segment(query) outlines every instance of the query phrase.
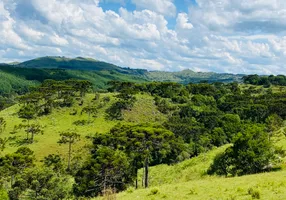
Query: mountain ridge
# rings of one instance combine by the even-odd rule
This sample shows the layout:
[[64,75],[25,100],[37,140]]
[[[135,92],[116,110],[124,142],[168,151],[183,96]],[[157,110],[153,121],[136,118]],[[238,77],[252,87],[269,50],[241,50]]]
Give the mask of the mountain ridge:
[[145,78],[152,81],[172,81],[182,83],[206,81],[213,82],[219,81],[222,82],[229,82],[236,81],[240,82],[242,77],[245,75],[241,74],[221,73],[211,72],[196,72],[190,69],[185,69],[181,71],[169,72],[171,71],[149,71],[145,69],[136,69],[117,66],[118,65],[97,60],[93,58],[79,57],[72,58],[57,56],[47,56],[45,57],[41,57],[15,64],[12,66],[19,67],[34,68],[61,69],[78,70],[97,71],[110,70],[125,74],[139,75],[141,78]]
[[16,92],[19,94],[26,92],[32,84],[33,85],[38,84],[42,82],[46,79],[62,80],[73,79],[87,80],[91,82],[96,90],[107,90],[107,82],[114,80],[119,81],[138,82],[136,83],[153,81],[158,82],[175,82],[183,84],[205,82],[222,82],[227,83],[236,81],[237,82],[242,82],[243,75],[227,74],[221,74],[213,72],[195,72],[189,69],[177,72],[151,71],[144,69],[137,69],[125,68],[109,63],[90,58],[79,57],[71,58],[56,56],[46,56],[37,58],[19,63],[0,63],[0,75],[5,78],[0,79],[0,95],[8,95]]

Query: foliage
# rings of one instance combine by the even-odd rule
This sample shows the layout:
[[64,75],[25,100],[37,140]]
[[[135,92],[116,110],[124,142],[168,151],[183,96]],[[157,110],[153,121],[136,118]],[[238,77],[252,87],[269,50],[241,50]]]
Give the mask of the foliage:
[[61,137],[59,141],[57,142],[60,144],[68,144],[68,166],[67,170],[70,171],[71,167],[70,165],[71,165],[72,146],[75,143],[80,140],[80,134],[77,133],[72,131],[68,131],[60,133],[60,137]]
[[282,75],[278,75],[276,76],[272,75],[268,76],[259,76],[255,74],[256,75],[252,75],[244,76],[243,79],[244,83],[248,84],[259,85],[263,85],[269,87],[270,84],[284,86],[286,85],[286,76]]
[[71,189],[68,185],[68,181],[69,177],[58,177],[52,170],[45,168],[31,168],[33,169],[26,170],[18,179],[12,186],[12,188],[9,192],[10,199],[14,200],[20,199],[24,195],[30,199],[40,200],[45,199],[57,200],[60,199],[66,199],[70,195]]
[[110,188],[116,188],[117,191],[121,191],[125,189],[128,183],[130,183],[131,178],[129,173],[131,165],[128,158],[126,154],[119,150],[115,150],[109,147],[103,146],[99,146],[94,152],[94,156],[79,170],[75,176],[75,180],[74,191],[75,195],[80,196],[96,196],[101,193]]
[[272,144],[268,139],[267,133],[264,130],[264,126],[254,125],[249,125],[244,128],[244,130],[235,137],[233,146],[229,147],[223,154],[219,154],[214,160],[213,165],[209,168],[209,173],[214,173],[227,176],[228,174],[235,175],[240,175],[251,174],[261,172],[268,167],[273,156]]
[[[33,124],[35,123],[31,124],[20,124],[14,128],[16,129],[14,130],[19,130],[24,129],[24,130],[26,134],[26,141],[32,143],[34,142],[34,136],[40,134],[42,134],[42,136],[44,132],[43,131],[43,127],[41,125],[37,124]],[[30,139],[29,137],[30,134]]]

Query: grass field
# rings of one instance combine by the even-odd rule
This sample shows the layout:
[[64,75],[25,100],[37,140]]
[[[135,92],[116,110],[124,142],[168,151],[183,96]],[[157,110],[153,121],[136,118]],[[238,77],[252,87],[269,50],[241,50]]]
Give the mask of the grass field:
[[[38,161],[50,154],[60,154],[66,158],[67,152],[67,145],[58,145],[59,136],[62,131],[70,130],[74,130],[81,135],[81,140],[75,146],[75,153],[82,149],[85,145],[91,142],[84,137],[98,132],[99,133],[106,133],[115,125],[121,121],[110,121],[105,119],[105,111],[115,100],[114,94],[107,93],[105,94],[100,94],[100,99],[106,96],[111,97],[111,101],[98,110],[97,117],[92,119],[92,123],[82,126],[77,126],[73,124],[74,121],[79,120],[88,119],[88,115],[85,113],[81,114],[81,109],[89,104],[98,104],[98,102],[92,100],[95,95],[93,94],[88,94],[84,100],[84,104],[80,107],[77,102],[72,108],[66,108],[56,109],[49,115],[32,120],[28,123],[38,123],[44,127],[44,135],[35,135],[35,142],[32,144],[22,144],[21,142],[26,137],[24,130],[12,135],[10,132],[13,131],[15,125],[22,123],[22,119],[18,118],[17,113],[20,107],[18,104],[0,112],[0,117],[3,117],[8,122],[5,130],[0,137],[7,137],[16,136],[17,139],[10,142],[2,154],[11,153],[17,150],[21,146],[27,146],[33,150]],[[130,123],[134,122],[139,123],[161,121],[165,119],[164,115],[158,112],[152,98],[147,95],[136,95],[137,101],[131,111],[124,111],[124,122]],[[77,115],[72,115],[73,111],[77,111]]]
[[[140,188],[137,190],[130,188],[123,192],[116,195],[116,200],[153,200],[160,199],[179,200],[183,199],[206,200],[249,200],[253,199],[276,200],[286,200],[286,171],[271,172],[239,177],[232,177],[228,178],[215,176],[206,175],[206,171],[211,163],[215,155],[220,152],[225,150],[228,145],[221,147],[213,150],[205,154],[172,166],[160,165],[150,168],[150,183],[151,187],[147,189]],[[99,197],[95,199],[107,199]],[[285,166],[285,162],[281,165]]]
[[[136,199],[140,200],[165,199],[175,200],[186,199],[213,200],[229,200],[264,199],[282,200],[286,199],[286,162],[285,158],[281,158],[282,171],[259,174],[239,177],[228,178],[205,175],[207,170],[215,156],[226,149],[228,145],[212,150],[211,151],[194,158],[187,160],[175,165],[160,165],[150,168],[150,188],[144,189],[140,186],[138,190],[134,190],[131,186],[127,191],[115,195],[117,200],[131,200]],[[34,151],[38,162],[46,156],[50,154],[60,154],[66,158],[68,149],[66,145],[60,145],[56,142],[60,139],[60,132],[68,130],[76,130],[81,136],[81,141],[76,144],[74,148],[74,155],[79,154],[84,157],[85,146],[91,142],[84,137],[90,134],[98,133],[107,133],[118,121],[109,121],[105,119],[105,111],[115,100],[115,94],[107,93],[105,94],[100,94],[100,99],[106,96],[110,97],[111,101],[98,110],[97,117],[93,119],[92,123],[82,126],[77,126],[72,123],[77,120],[88,119],[88,114],[81,114],[82,108],[90,104],[99,104],[95,101],[92,101],[94,94],[88,94],[84,100],[84,105],[80,106],[76,102],[73,107],[54,110],[51,115],[40,117],[36,120],[32,120],[30,123],[34,122],[44,126],[44,134],[35,136],[35,142],[32,144],[21,144],[30,148]],[[136,95],[137,100],[132,110],[123,111],[124,121],[120,123],[129,123],[162,122],[166,120],[166,116],[160,113],[157,109],[151,96],[144,94]],[[22,119],[19,119],[17,113],[20,107],[18,104],[0,112],[0,117],[4,117],[7,122],[7,127],[0,137],[18,136],[17,140],[11,141],[2,154],[12,153],[20,147],[21,141],[25,138],[25,134],[22,130],[14,135],[10,134],[15,125],[22,123]],[[277,132],[273,138],[275,145],[286,150],[286,146],[285,127]],[[142,169],[138,173],[139,183],[141,183]],[[77,111],[77,115],[72,115],[73,111]]]

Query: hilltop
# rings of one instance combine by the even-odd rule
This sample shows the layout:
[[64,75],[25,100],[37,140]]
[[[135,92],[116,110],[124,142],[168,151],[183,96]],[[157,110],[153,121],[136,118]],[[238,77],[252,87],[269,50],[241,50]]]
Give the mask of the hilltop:
[[138,82],[136,83],[155,81],[169,82],[169,81],[187,84],[191,82],[196,83],[203,81],[210,82],[223,82],[227,83],[236,81],[241,83],[243,75],[226,74],[222,74],[210,72],[195,72],[191,70],[184,70],[180,72],[149,71],[142,69],[123,68],[115,65],[90,58],[76,57],[78,58],[71,58],[52,56],[45,57],[42,57],[30,60],[20,63],[15,62],[15,63],[6,64],[4,63],[0,64],[0,94],[5,95],[15,93],[24,93],[32,86],[39,85],[43,80],[47,79],[60,80],[75,79],[88,80],[92,82],[95,90],[105,90],[107,87],[107,82],[112,80]]

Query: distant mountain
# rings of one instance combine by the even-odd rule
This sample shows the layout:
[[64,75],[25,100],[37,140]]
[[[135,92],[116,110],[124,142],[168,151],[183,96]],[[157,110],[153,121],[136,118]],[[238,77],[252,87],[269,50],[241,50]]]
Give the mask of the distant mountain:
[[156,81],[165,81],[178,82],[183,84],[187,84],[191,82],[193,83],[197,83],[202,81],[213,82],[227,82],[225,83],[231,82],[238,81],[236,82],[241,82],[244,75],[240,74],[237,75],[233,74],[222,73],[206,72],[195,72],[191,70],[187,69],[179,72],[169,72],[155,71],[149,72],[145,74],[147,79],[149,80]]
[[72,58],[53,56],[49,56],[45,57],[42,57],[23,62],[16,65],[14,65],[18,67],[35,68],[56,69],[81,70],[96,71],[104,71],[102,70],[111,71],[116,71],[120,73],[127,74],[139,74],[137,75],[143,74],[147,72],[147,70],[137,69],[132,69],[119,67],[113,64],[108,63],[100,61],[90,58],[86,58],[80,57]]
[[143,69],[136,69],[124,68],[108,63],[88,58],[79,57],[75,58],[55,57],[48,56],[34,59],[20,63],[15,63],[17,62],[7,64],[3,63],[0,64],[0,94],[10,94],[14,92],[19,93],[27,91],[29,87],[36,85],[46,79],[64,80],[67,79],[83,79],[91,81],[93,84],[95,89],[100,89],[105,90],[107,87],[106,83],[111,80],[140,82],[157,81],[168,82],[166,81],[176,82],[184,84],[187,84],[191,82],[196,83],[203,81],[212,82],[232,82],[234,81],[241,82],[243,75],[226,74],[222,74],[210,72],[195,72],[191,70],[185,70],[178,72],[150,71]]

